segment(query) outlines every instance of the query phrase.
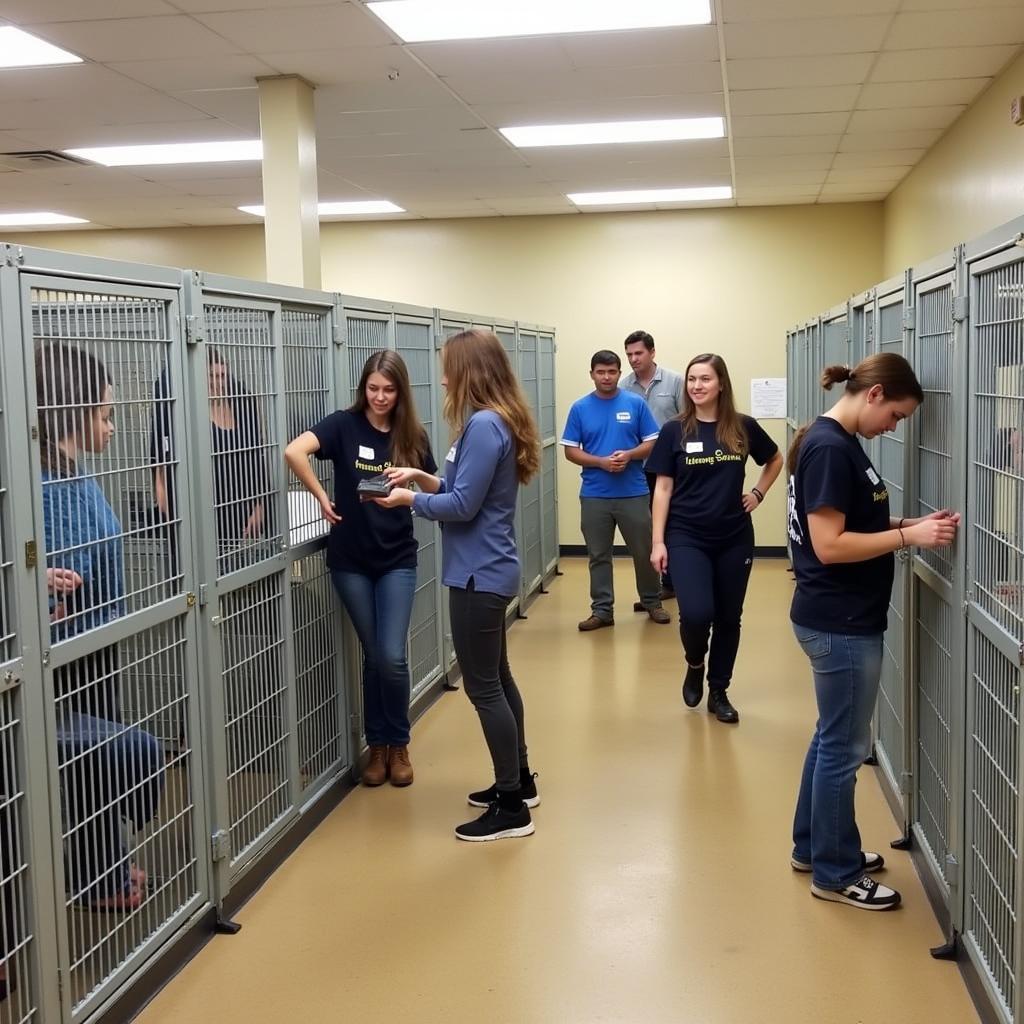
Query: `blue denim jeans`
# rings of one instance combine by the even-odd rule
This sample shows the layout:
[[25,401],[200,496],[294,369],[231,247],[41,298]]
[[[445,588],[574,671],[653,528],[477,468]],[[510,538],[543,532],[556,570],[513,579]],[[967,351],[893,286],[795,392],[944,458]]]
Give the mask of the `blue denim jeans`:
[[363,705],[366,740],[369,745],[407,746],[410,736],[409,712],[410,676],[407,658],[407,641],[417,579],[416,568],[395,569],[377,578],[349,571],[331,570],[332,581],[358,635],[363,650]]
[[858,635],[822,632],[794,624],[795,637],[811,662],[819,717],[804,764],[793,829],[794,858],[812,864],[813,882],[822,889],[839,890],[861,878],[864,862],[859,831],[856,824],[854,797],[857,771],[870,752],[870,725],[879,687],[882,659],[882,634]]
[[137,727],[72,712],[58,717],[57,734],[65,824],[67,888],[75,904],[89,905],[109,896],[128,892],[130,884],[130,854],[125,845],[123,831],[125,824],[134,833],[154,818],[165,785],[164,756],[161,744],[150,734]]

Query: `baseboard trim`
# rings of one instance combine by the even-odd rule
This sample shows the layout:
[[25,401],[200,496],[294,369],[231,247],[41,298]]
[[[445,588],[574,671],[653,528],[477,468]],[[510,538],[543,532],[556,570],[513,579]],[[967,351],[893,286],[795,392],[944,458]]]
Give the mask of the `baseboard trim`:
[[[758,558],[788,558],[788,552],[786,546],[755,546],[754,555]],[[559,545],[560,557],[587,557],[587,550],[585,545],[580,544],[576,545]],[[613,549],[613,556],[628,556],[628,551],[624,545],[616,545]]]

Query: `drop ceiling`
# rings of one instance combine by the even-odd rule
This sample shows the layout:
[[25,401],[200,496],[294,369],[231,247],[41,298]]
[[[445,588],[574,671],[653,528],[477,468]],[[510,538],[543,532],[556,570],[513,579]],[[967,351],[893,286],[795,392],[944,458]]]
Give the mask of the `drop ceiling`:
[[[404,45],[357,0],[0,0],[0,24],[11,24],[82,56],[86,63],[52,68],[0,70],[0,212],[59,211],[102,226],[126,228],[256,223],[235,207],[262,202],[259,163],[112,168],[73,165],[24,170],[2,159],[5,152],[90,146],[257,138],[260,131],[256,77],[297,73],[316,86],[319,181],[322,200],[391,199],[415,218],[579,213],[565,193],[694,186],[732,186],[735,199],[710,205],[766,205],[882,200],[1024,45],[1024,2],[1007,0],[717,0],[710,26]],[[727,118],[727,138],[720,140],[516,150],[497,133],[503,126],[719,115]]]

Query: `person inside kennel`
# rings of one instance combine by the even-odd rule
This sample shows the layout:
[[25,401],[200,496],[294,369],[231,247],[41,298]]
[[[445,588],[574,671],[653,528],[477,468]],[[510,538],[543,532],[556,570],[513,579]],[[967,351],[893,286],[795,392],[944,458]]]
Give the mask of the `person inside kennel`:
[[[110,644],[53,669],[53,683],[65,842],[66,889],[74,905],[93,911],[129,911],[139,906],[146,895],[146,874],[129,856],[123,833],[126,824],[137,831],[154,818],[164,786],[164,758],[160,743],[150,733],[122,721],[117,644]],[[84,458],[104,453],[114,434],[113,383],[100,359],[84,350],[56,343],[37,350],[35,362],[51,644],[55,645],[101,628],[125,613],[122,526],[95,473],[88,472]]]

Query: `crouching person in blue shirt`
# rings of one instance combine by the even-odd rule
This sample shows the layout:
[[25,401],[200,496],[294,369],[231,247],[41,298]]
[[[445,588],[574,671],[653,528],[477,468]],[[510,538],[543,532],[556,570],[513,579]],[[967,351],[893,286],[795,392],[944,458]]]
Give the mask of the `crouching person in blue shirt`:
[[596,390],[573,403],[561,441],[567,460],[582,467],[581,506],[581,527],[589,556],[591,615],[578,624],[579,631],[590,631],[614,625],[614,590],[612,564],[614,536],[617,526],[633,560],[639,601],[653,622],[668,624],[671,618],[661,605],[661,579],[649,562],[652,534],[649,490],[642,463],[650,453],[660,430],[643,397],[620,390],[621,360],[616,353],[603,349],[592,357],[590,375]]
[[[520,589],[520,568],[515,539],[515,507],[519,484],[528,482],[540,469],[539,433],[519,383],[499,339],[491,332],[472,330],[449,337],[442,351],[445,416],[457,437],[445,459],[444,480],[415,468],[393,468],[387,472],[395,486],[388,497],[376,499],[382,507],[411,506],[415,515],[442,522],[442,578],[449,591],[453,643],[467,695],[476,708],[493,763],[495,783],[468,796],[469,805],[487,808],[479,818],[455,828],[457,839],[477,842],[530,835],[535,831],[529,809],[540,803],[527,755],[523,702],[509,666],[505,631],[507,606]],[[422,491],[416,494],[406,486],[414,481]]]

